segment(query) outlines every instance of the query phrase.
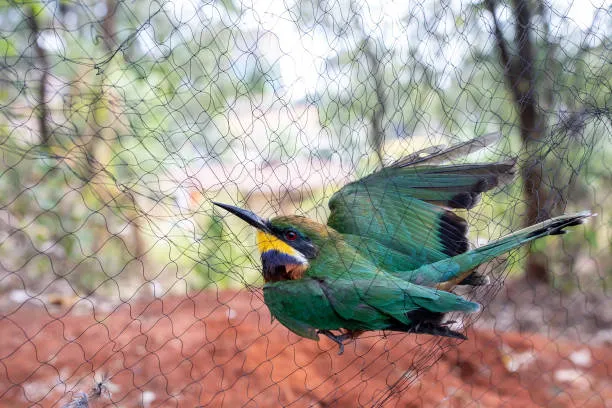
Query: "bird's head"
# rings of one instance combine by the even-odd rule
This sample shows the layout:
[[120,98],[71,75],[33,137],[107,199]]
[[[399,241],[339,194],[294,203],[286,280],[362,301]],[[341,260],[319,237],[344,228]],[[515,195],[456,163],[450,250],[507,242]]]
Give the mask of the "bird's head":
[[320,245],[329,234],[329,230],[326,226],[300,216],[283,216],[265,220],[254,213],[250,211],[226,204],[213,202],[214,204],[232,213],[256,228],[257,228],[257,244],[261,257],[264,280],[269,281],[300,279],[318,253]]

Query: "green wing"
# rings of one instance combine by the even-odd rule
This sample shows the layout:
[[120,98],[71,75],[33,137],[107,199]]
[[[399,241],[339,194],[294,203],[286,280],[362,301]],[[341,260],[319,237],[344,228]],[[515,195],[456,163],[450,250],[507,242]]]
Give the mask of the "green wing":
[[[393,251],[391,264],[386,264],[386,269],[393,270],[411,269],[465,252],[468,248],[467,227],[465,220],[445,208],[470,208],[474,206],[482,193],[512,179],[514,172],[514,162],[481,164],[437,165],[430,164],[473,152],[495,141],[496,137],[488,135],[447,149],[434,148],[426,150],[430,154],[424,158],[419,152],[367,177],[347,185],[333,195],[329,203],[331,211],[327,224],[341,233],[353,235],[348,239],[354,243],[357,237],[357,248],[366,256],[376,260],[380,259],[380,251],[376,246]],[[403,262],[400,254],[404,255]]]
[[479,310],[479,305],[447,292],[415,285],[390,275],[384,274],[372,279],[337,278],[332,280],[324,279],[317,280],[309,278],[297,280],[268,283],[264,286],[264,295],[265,301],[271,312],[283,325],[296,334],[309,339],[318,340],[317,330],[383,330],[397,326],[397,321],[409,326],[412,322],[409,316],[410,312],[421,309],[442,313],[454,311],[473,312]]
[[415,285],[402,279],[383,273],[372,279],[355,279],[351,277],[340,278],[332,281],[321,280],[320,284],[336,313],[348,321],[362,323],[359,327],[346,327],[358,330],[383,330],[393,325],[391,318],[407,325],[412,323],[409,316],[410,312],[422,309],[436,313],[459,311],[471,313],[479,310],[479,305],[452,293],[422,286]]
[[363,256],[343,239],[329,241],[328,245],[320,248],[320,254],[312,263],[307,273],[309,277],[317,282],[336,314],[344,320],[344,328],[355,330],[374,330],[390,328],[398,321],[404,324],[412,323],[409,316],[410,312],[422,309],[437,313],[444,313],[454,311],[473,312],[479,309],[479,305],[466,300],[455,294],[427,287],[416,285],[376,267],[368,258]]

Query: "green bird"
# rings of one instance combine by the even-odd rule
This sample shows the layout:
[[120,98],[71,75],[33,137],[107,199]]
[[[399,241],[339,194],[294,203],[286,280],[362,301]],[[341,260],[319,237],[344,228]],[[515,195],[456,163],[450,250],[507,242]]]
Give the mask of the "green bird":
[[566,233],[564,228],[580,224],[592,214],[588,212],[560,216],[526,228],[478,248],[470,249],[466,221],[451,210],[456,209],[469,209],[476,205],[482,193],[512,180],[515,172],[515,160],[494,163],[440,164],[483,148],[497,140],[499,135],[486,135],[449,148],[438,146],[423,150],[404,158],[381,170],[343,187],[332,196],[329,203],[331,212],[326,225],[301,216],[282,216],[266,220],[250,211],[226,204],[214,203],[255,227],[265,283],[263,288],[264,300],[272,315],[292,332],[309,339],[318,340],[321,333],[339,345],[339,355],[343,352],[344,342],[366,331],[389,330],[466,339],[465,335],[451,329],[449,322],[444,320],[445,314],[452,312],[474,313],[480,309],[480,305],[450,291],[457,285],[486,285],[489,279],[474,270],[480,265],[517,247],[544,236]]

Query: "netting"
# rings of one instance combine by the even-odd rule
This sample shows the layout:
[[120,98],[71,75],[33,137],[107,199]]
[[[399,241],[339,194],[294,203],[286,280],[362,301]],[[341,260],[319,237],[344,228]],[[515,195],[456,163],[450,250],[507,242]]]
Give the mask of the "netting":
[[[217,2],[74,1],[0,1],[0,405],[45,407],[286,406],[606,406],[612,398],[608,372],[612,369],[612,299],[608,287],[612,275],[611,54],[612,7],[606,1],[377,1]],[[563,214],[588,210],[598,215],[560,237],[544,238],[487,263],[478,270],[491,278],[489,285],[457,288],[456,292],[485,306],[480,313],[449,315],[468,340],[392,331],[370,331],[347,343],[341,356],[337,345],[322,335],[318,342],[295,335],[271,315],[263,297],[261,265],[253,227],[211,204],[215,201],[247,208],[265,218],[294,213],[325,224],[329,215],[328,200],[339,188],[424,148],[460,143],[492,132],[502,139],[476,154],[454,158],[454,164],[518,160],[515,180],[485,193],[476,207],[456,212],[468,221],[470,246],[476,248],[523,227]]]

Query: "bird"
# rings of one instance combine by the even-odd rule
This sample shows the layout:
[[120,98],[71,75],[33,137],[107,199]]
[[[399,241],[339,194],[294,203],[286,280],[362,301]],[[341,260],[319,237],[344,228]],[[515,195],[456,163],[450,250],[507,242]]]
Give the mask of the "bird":
[[583,223],[592,214],[588,211],[559,216],[525,228],[479,247],[472,247],[467,237],[468,223],[454,211],[474,209],[484,192],[511,182],[516,176],[516,159],[483,163],[447,163],[482,149],[498,141],[501,134],[487,134],[453,146],[432,146],[407,156],[367,176],[342,187],[328,201],[330,212],[326,225],[296,214],[264,219],[248,209],[217,202],[212,203],[256,227],[256,240],[262,266],[264,301],[273,317],[298,336],[318,341],[321,334],[338,344],[338,354],[344,353],[344,344],[369,331],[394,331],[464,339],[466,335],[451,328],[453,321],[445,320],[448,313],[459,312],[468,314],[478,312],[482,306],[452,291],[459,285],[481,286],[489,284],[490,279],[478,271],[477,267],[518,247],[545,236],[565,234],[567,228]]

